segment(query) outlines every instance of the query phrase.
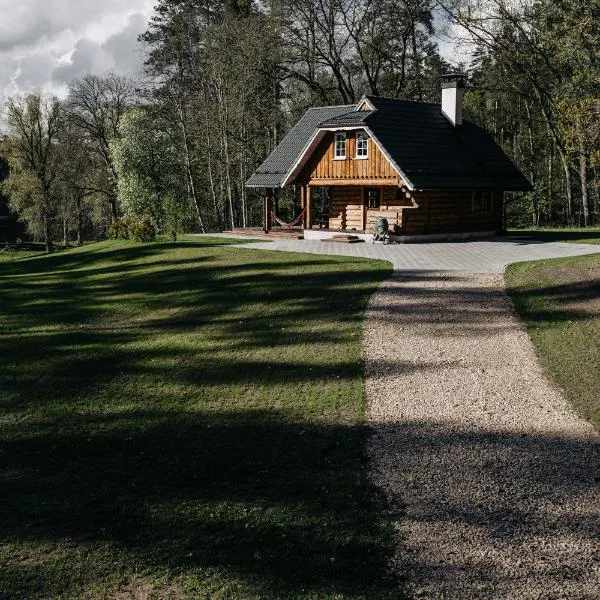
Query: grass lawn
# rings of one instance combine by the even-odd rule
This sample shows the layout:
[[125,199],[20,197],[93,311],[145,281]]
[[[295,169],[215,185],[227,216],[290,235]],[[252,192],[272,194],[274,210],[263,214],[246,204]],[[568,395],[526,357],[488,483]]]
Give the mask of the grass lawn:
[[25,249],[18,248],[5,249],[5,245],[0,242],[0,263],[7,262],[11,262],[22,259],[26,258],[30,258],[35,256],[39,256],[45,253],[44,249],[40,246],[40,250],[33,250],[28,247]]
[[387,263],[347,258],[289,254],[228,247],[226,240],[204,238],[196,241],[145,245],[105,242],[41,257],[0,264],[0,597],[40,599],[352,599],[399,598],[399,583],[386,580],[385,565],[393,546],[391,524],[366,476],[361,337],[363,311],[369,296],[391,269]]
[[509,267],[506,275],[508,289],[519,313],[526,322],[531,336],[543,363],[579,413],[600,429],[600,255],[516,264]]
[[535,240],[550,242],[564,242],[594,244],[600,244],[600,227],[592,227],[588,228],[548,228],[526,229],[512,229],[507,231],[507,236],[524,236],[529,237]]

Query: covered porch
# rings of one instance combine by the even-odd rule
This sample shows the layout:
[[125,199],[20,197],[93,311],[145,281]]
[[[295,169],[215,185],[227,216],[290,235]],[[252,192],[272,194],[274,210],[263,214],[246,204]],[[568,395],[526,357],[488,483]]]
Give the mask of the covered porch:
[[[378,217],[385,217],[388,221],[392,232],[401,235],[405,210],[417,207],[416,203],[407,189],[396,185],[383,185],[377,180],[364,180],[345,185],[298,185],[299,207],[300,213],[294,222],[286,223],[279,219],[276,212],[278,189],[266,189],[263,198],[263,233],[268,234],[289,231],[303,231],[305,237],[319,238],[339,233],[370,234]],[[327,189],[328,199],[326,208],[316,212],[314,198],[317,189]]]

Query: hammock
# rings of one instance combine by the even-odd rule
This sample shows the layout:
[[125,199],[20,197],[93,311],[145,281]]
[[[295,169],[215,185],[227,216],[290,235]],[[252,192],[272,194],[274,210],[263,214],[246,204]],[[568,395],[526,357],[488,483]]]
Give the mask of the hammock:
[[288,223],[284,221],[277,216],[275,212],[271,213],[273,219],[282,227],[286,227],[291,228],[299,224],[302,220],[306,212],[305,208],[296,219]]

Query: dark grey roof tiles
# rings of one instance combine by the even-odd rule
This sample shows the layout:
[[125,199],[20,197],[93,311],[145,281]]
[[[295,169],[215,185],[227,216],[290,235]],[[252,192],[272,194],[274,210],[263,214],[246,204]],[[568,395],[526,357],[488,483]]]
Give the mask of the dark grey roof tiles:
[[531,185],[486,131],[467,121],[455,128],[443,114],[438,104],[368,96],[368,101],[374,107],[374,111],[355,111],[353,106],[338,106],[312,109],[307,112],[270,156],[261,165],[246,184],[251,187],[278,187],[299,157],[318,128],[360,125],[368,127],[414,189],[426,189],[493,188],[520,191],[531,190]]
[[488,133],[481,128],[467,121],[455,128],[443,114],[439,104],[373,97],[367,99],[376,109],[368,120],[368,126],[415,189],[497,188],[508,190],[530,190],[530,184]]
[[246,183],[246,187],[279,187],[283,182],[285,177],[309,142],[320,124],[325,121],[334,117],[345,114],[353,110],[354,105],[341,105],[337,106],[315,108],[309,109],[275,149],[259,167]]

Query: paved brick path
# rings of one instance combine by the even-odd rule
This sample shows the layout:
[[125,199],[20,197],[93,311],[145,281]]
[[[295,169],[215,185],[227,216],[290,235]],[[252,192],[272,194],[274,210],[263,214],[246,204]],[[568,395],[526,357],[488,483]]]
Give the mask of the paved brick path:
[[249,249],[261,249],[329,255],[342,255],[386,260],[391,262],[397,271],[459,271],[475,273],[502,273],[507,265],[516,262],[600,253],[600,245],[594,245],[548,242],[536,242],[506,238],[495,238],[481,241],[446,242],[389,245],[365,243],[355,244],[339,244],[314,240],[277,240],[244,245]]

